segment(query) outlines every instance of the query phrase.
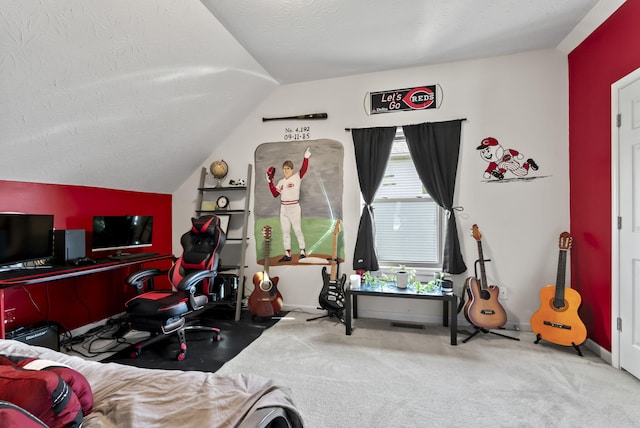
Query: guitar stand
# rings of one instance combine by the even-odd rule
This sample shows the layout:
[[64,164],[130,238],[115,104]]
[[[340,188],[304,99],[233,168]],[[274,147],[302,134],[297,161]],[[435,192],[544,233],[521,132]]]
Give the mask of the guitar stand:
[[[319,319],[336,317],[341,323],[346,324],[344,317],[344,308],[338,310],[332,309],[328,309],[321,307],[316,308],[319,309],[323,309],[327,311],[327,314],[307,319],[306,321],[314,321]],[[339,259],[326,258],[328,259],[326,260],[335,261],[338,273],[339,273]],[[342,290],[342,296],[344,300],[344,290]]]
[[514,337],[499,333],[489,330],[475,326],[473,326],[475,330],[475,331],[462,341],[462,343],[466,343],[468,341],[476,335],[481,332],[485,334],[489,333],[492,334],[505,338],[513,340],[520,341],[520,338]]
[[[343,315],[343,311],[339,311],[327,310],[327,314],[307,319],[306,321],[312,321],[325,318],[330,318],[334,317],[344,324],[345,324],[344,316]],[[323,309],[325,308],[318,307],[318,309]]]
[[[520,341],[520,338],[510,336],[492,331],[487,329],[478,327],[472,324],[475,331],[462,341],[462,343],[465,343],[475,336],[481,332],[485,334],[489,333],[505,338],[513,340]],[[477,271],[477,267],[481,260],[476,260],[474,263],[474,274],[477,279],[478,276]],[[491,261],[491,259],[485,259],[484,262]]]
[[[583,355],[579,347],[579,346],[572,342],[572,347],[576,350],[577,354],[581,357],[583,357]],[[541,335],[539,334],[540,333],[536,334],[536,339],[534,342],[534,344],[538,344],[542,339]]]

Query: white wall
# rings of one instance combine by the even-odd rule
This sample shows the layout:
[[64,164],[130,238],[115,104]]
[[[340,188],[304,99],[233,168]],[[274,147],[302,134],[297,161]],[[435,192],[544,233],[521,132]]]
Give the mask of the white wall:
[[[282,86],[252,111],[248,111],[245,120],[208,159],[203,159],[202,166],[208,166],[214,160],[222,158],[230,165],[229,178],[242,178],[258,144],[283,140],[285,126],[310,125],[312,139],[331,138],[344,144],[344,198],[343,203],[346,261],[341,266],[343,272],[352,273],[352,257],[361,206],[351,136],[344,128],[352,128],[412,124],[464,118],[455,205],[465,207],[458,215],[459,234],[468,272],[454,277],[455,288],[460,291],[466,277],[473,275],[474,260],[478,258],[476,241],[470,235],[471,226],[477,223],[483,236],[484,257],[493,260],[486,264],[488,282],[508,289],[508,299],[501,301],[508,314],[508,328],[529,329],[529,317],[539,306],[539,287],[556,282],[558,235],[569,228],[568,148],[568,93],[566,56],[555,50],[543,50],[501,57],[453,63]],[[366,92],[402,88],[436,83],[443,87],[443,102],[439,110],[402,112],[367,116],[363,104]],[[504,147],[519,150],[526,158],[533,157],[541,169],[528,175],[538,179],[515,182],[487,183],[482,176],[487,164],[480,158],[476,149],[482,139],[489,136],[497,138]],[[271,274],[280,277],[279,288],[284,297],[285,309],[315,310],[322,283],[319,266],[271,267]],[[364,299],[360,302],[360,315],[409,321],[441,322],[441,306],[439,302],[415,302],[404,299]],[[189,226],[189,220],[194,213],[199,175],[199,168],[174,195],[174,252],[180,254],[179,237]],[[293,115],[327,111],[329,120],[302,122],[262,122],[261,117]],[[251,241],[248,254],[249,276],[262,269],[255,262],[255,242]],[[264,171],[257,171],[257,184],[264,185]]]

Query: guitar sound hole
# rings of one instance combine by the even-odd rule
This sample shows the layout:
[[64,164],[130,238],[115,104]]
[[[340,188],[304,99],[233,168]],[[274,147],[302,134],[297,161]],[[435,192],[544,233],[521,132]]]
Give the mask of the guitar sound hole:
[[563,309],[565,308],[565,304],[564,300],[559,300],[561,301],[555,300],[553,302],[553,307],[558,310]]
[[264,281],[260,283],[260,289],[263,291],[270,291],[272,287],[272,282],[270,281]]
[[491,296],[488,290],[483,289],[483,290],[480,291],[480,297],[485,300],[490,300],[491,298]]

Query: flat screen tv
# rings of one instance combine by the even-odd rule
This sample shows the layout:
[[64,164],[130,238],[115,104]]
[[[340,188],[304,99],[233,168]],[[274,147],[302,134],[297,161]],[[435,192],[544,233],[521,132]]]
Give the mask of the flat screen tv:
[[49,260],[53,258],[53,238],[54,216],[46,214],[28,214],[0,213],[0,266],[8,266],[15,265],[19,267],[22,263],[40,260]]
[[127,215],[118,215],[114,216],[93,216],[92,243],[92,251],[101,251],[116,250],[118,254],[122,254],[122,250],[141,247],[148,247],[152,245],[153,216]]

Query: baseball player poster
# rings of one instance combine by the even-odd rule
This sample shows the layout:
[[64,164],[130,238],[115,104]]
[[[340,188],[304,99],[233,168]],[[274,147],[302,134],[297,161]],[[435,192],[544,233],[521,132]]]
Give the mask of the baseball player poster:
[[265,251],[263,228],[269,225],[271,229],[268,248],[269,265],[302,265],[317,264],[328,265],[331,258],[336,257],[339,263],[344,261],[343,232],[336,225],[342,218],[343,170],[344,149],[340,142],[329,139],[274,142],[260,144],[255,151],[254,217],[254,233],[256,241],[256,259],[258,264],[264,264]]

